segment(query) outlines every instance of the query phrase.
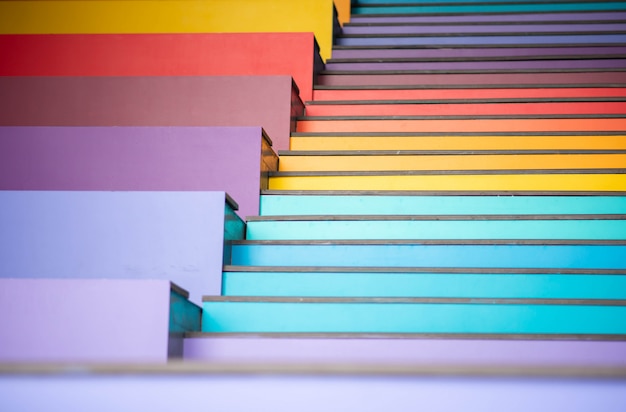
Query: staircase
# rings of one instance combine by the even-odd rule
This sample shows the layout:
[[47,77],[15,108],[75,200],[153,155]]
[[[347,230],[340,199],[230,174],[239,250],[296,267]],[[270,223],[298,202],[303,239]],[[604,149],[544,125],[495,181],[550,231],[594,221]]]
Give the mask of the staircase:
[[572,2],[500,3],[420,5],[413,1],[371,1],[353,3],[352,22],[345,24],[322,73],[291,138],[290,150],[280,150],[279,171],[270,174],[269,189],[261,194],[261,216],[248,218],[246,240],[233,243],[232,262],[224,268],[223,297],[204,297],[203,334],[190,335],[187,344],[200,352],[201,341],[226,333],[230,338],[262,333],[265,339],[314,337],[318,346],[347,337],[356,348],[368,340],[402,338],[406,345],[435,354],[435,344],[426,350],[425,339],[444,344],[497,346],[492,353],[504,365],[524,364],[526,357],[502,349],[506,343],[554,345],[564,351],[581,342],[623,340],[626,327],[626,77],[623,43],[626,14],[622,2]]

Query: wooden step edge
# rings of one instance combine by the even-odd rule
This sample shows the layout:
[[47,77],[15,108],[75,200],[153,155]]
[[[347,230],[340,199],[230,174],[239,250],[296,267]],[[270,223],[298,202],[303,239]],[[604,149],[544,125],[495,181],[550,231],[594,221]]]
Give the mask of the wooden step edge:
[[609,196],[613,197],[618,196],[626,196],[626,191],[520,191],[395,191],[365,190],[270,190],[261,190],[261,196],[365,196],[422,196],[426,197],[437,196],[464,196],[487,197],[510,197],[514,196],[523,197],[544,197],[548,196],[552,197],[556,196],[565,198],[582,196],[585,197],[591,196],[596,197]]
[[597,102],[601,103],[620,102],[626,102],[626,97],[591,97],[555,98],[548,97],[544,98],[503,98],[481,99],[458,99],[454,98],[448,99],[401,100],[399,99],[377,100],[315,100],[306,102],[306,106],[325,106],[348,105],[355,106],[378,105],[423,105],[428,104],[432,105],[441,104],[457,104],[462,105],[478,104],[487,105],[491,104],[532,103],[590,103]]
[[626,269],[583,269],[561,268],[450,268],[434,267],[430,268],[426,267],[351,267],[341,266],[337,267],[305,266],[249,266],[225,265],[222,272],[238,272],[257,273],[261,272],[298,273],[380,273],[425,274],[449,274],[472,275],[478,274],[497,275],[610,275],[626,275]]
[[430,245],[447,246],[451,245],[466,246],[626,246],[626,240],[590,239],[359,239],[355,240],[329,239],[320,240],[316,239],[308,240],[238,240],[232,241],[232,246],[336,246],[340,245],[347,246],[359,246],[368,245],[385,246],[398,245],[419,246]]
[[425,298],[417,298],[347,297],[284,297],[262,296],[203,296],[202,303],[265,303],[332,304],[454,304],[481,305],[548,305],[571,306],[626,306],[626,300],[612,299],[566,299],[556,298],[552,299],[538,298]]
[[438,215],[434,214],[432,215],[283,215],[261,216],[251,216],[247,217],[247,222],[289,222],[316,221],[320,222],[339,221],[401,221],[405,222],[410,221],[571,221],[618,220],[626,220],[626,214],[518,214],[514,215],[510,214],[483,214],[479,215],[475,214],[467,215]]
[[282,157],[317,157],[321,156],[328,157],[378,156],[476,156],[523,156],[546,155],[557,155],[561,156],[570,155],[609,155],[626,154],[626,150],[620,149],[611,150],[605,149],[582,149],[560,150],[528,149],[530,150],[325,150],[281,150],[277,153]]
[[269,177],[308,177],[331,176],[414,176],[437,175],[534,175],[549,174],[553,175],[584,174],[626,174],[626,169],[525,169],[515,170],[502,169],[500,170],[447,170],[401,171],[326,171],[312,172],[308,171],[296,172],[268,172]]
[[435,70],[355,70],[323,70],[318,75],[397,75],[426,74],[435,74],[439,75],[452,74],[522,74],[527,73],[531,74],[544,73],[581,73],[604,72],[625,72],[626,68],[613,68],[609,69],[603,68],[587,68],[581,69],[577,68],[565,69],[559,69],[542,68],[538,69],[467,69],[451,70],[447,69]]
[[513,120],[526,119],[530,120],[545,119],[565,120],[584,119],[626,119],[626,109],[625,112],[620,114],[584,114],[566,115],[562,114],[524,115],[454,115],[402,116],[394,116],[390,115],[382,116],[365,116],[361,115],[353,116],[305,116],[297,117],[296,120],[300,122],[305,121],[387,121],[391,120],[395,121],[404,120],[446,120],[450,121],[457,120]]
[[477,340],[532,341],[626,341],[626,335],[612,334],[511,334],[507,333],[497,334],[465,333],[347,333],[343,332],[319,333],[303,332],[299,333],[271,332],[260,333],[256,332],[248,333],[224,332],[186,332],[184,338],[215,339],[322,339],[351,339],[358,340],[362,339],[373,340],[379,339],[386,340],[390,339],[409,340]]
[[525,55],[503,56],[477,56],[455,57],[364,57],[342,58],[331,58],[326,61],[326,64],[342,64],[365,63],[406,63],[461,62],[475,62],[530,61],[579,60],[595,60],[622,59],[626,58],[626,54],[614,53],[616,54],[600,54],[594,55],[590,54],[550,55]]
[[567,131],[563,132],[430,132],[426,133],[414,132],[291,132],[291,138],[308,137],[342,137],[405,137],[409,138],[414,137],[487,137],[493,136],[514,137],[520,138],[541,136],[546,137],[572,136],[574,137],[585,136],[616,136],[626,138],[626,131],[606,131],[588,132]]
[[274,376],[282,375],[305,376],[325,376],[410,377],[447,377],[454,378],[463,377],[492,378],[496,377],[527,378],[579,379],[622,380],[626,379],[626,367],[530,366],[454,365],[419,365],[401,364],[328,363],[318,362],[314,364],[289,363],[281,362],[276,363],[204,362],[174,361],[170,360],[166,363],[8,363],[0,364],[0,376],[40,376],[44,378],[67,377],[84,379],[101,376],[123,376],[131,378],[135,376],[184,376],[190,378],[194,376]]
[[463,21],[455,22],[360,22],[362,23],[352,21],[344,23],[343,27],[384,27],[407,26],[411,27],[448,26],[487,26],[510,25],[526,25],[530,26],[551,25],[574,25],[579,24],[583,25],[594,24],[626,24],[626,20],[623,19],[605,20],[592,19],[588,20],[544,20],[539,19],[531,21],[494,21],[478,22],[474,21],[462,22]]

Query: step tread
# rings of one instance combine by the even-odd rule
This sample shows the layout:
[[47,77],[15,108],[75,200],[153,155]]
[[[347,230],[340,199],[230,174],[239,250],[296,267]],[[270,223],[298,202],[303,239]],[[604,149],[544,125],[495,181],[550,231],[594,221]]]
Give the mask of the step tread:
[[423,74],[488,74],[511,73],[578,73],[601,72],[626,72],[626,68],[613,68],[609,69],[603,68],[585,68],[555,69],[544,68],[540,69],[477,69],[473,70],[467,69],[450,70],[452,69],[430,70],[322,70],[318,75],[390,75]]
[[315,100],[307,102],[306,106],[325,106],[348,105],[360,106],[363,105],[413,105],[436,104],[479,104],[484,105],[495,104],[518,103],[582,103],[599,102],[603,103],[612,102],[626,102],[626,97],[574,97],[570,98],[502,98],[480,99],[441,99],[403,100],[399,99],[377,100]]
[[514,245],[518,246],[523,245],[558,246],[563,245],[589,245],[596,246],[600,245],[617,246],[622,246],[626,245],[626,240],[604,240],[582,239],[574,240],[564,239],[425,239],[421,240],[417,239],[370,239],[348,240],[335,240],[331,239],[321,240],[310,239],[308,240],[236,240],[231,242],[233,246],[288,245],[313,245],[324,246],[347,245],[378,245],[382,246],[391,245],[505,245],[509,246]]
[[251,216],[247,217],[247,222],[305,221],[418,221],[508,221],[512,220],[521,221],[527,221],[540,220],[544,221],[555,220],[626,220],[626,214],[519,214],[515,215],[489,214],[483,214],[479,215],[283,215],[261,216]]
[[356,57],[332,58],[327,60],[327,64],[342,63],[395,63],[428,62],[482,62],[521,61],[538,61],[569,60],[592,60],[621,59],[626,58],[626,54],[615,53],[613,54],[578,54],[532,55],[510,56],[485,56],[445,57]]
[[569,150],[542,150],[538,149],[536,150],[281,150],[278,152],[280,156],[437,156],[442,155],[447,156],[456,155],[460,156],[481,155],[496,155],[500,156],[505,155],[517,156],[522,155],[594,155],[617,154],[626,154],[626,150],[617,149],[615,150],[597,150],[593,149]]
[[269,177],[294,177],[317,176],[408,176],[431,175],[525,175],[556,174],[626,174],[626,169],[550,169],[546,170],[542,169],[512,170],[435,170],[385,171],[321,171],[311,172],[307,171],[295,172],[269,172]]
[[375,121],[380,120],[384,121],[395,120],[467,120],[512,119],[557,119],[561,120],[576,119],[606,119],[611,118],[622,119],[626,118],[626,110],[624,114],[552,114],[530,115],[443,115],[409,116],[405,115],[399,116],[309,116],[296,117],[298,122],[307,121]]
[[580,196],[626,196],[626,191],[525,191],[421,191],[411,191],[349,190],[262,190],[260,195],[271,196],[277,195],[298,196],[314,196],[318,195],[329,196],[339,195],[356,196],[462,196],[493,197],[512,196],[535,196],[539,197],[548,196],[558,196],[566,198]]

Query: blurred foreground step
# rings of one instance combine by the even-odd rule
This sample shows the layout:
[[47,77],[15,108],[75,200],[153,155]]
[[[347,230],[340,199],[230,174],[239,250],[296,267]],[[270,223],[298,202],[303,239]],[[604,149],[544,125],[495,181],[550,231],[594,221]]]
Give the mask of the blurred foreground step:
[[485,268],[617,269],[626,269],[626,241],[538,240],[372,240],[343,240],[310,240],[306,241],[238,241],[233,243],[231,266],[330,266],[353,267]]
[[567,134],[517,133],[513,132],[508,134],[444,134],[434,133],[428,134],[416,132],[412,133],[337,133],[328,132],[324,133],[293,133],[291,139],[291,150],[327,151],[340,150],[464,150],[470,151],[491,150],[626,150],[626,134],[595,134],[591,133]]
[[422,297],[475,298],[533,298],[556,299],[626,299],[626,270],[528,269],[515,269],[401,268],[327,267],[277,267],[225,266],[223,277],[223,296],[262,296],[341,297]]
[[77,362],[100,363],[122,362],[143,363],[165,363],[169,357],[183,357],[182,336],[184,332],[199,331],[201,308],[188,301],[189,293],[166,280],[145,279],[0,279],[0,318],[3,326],[0,332],[0,362]]
[[396,194],[386,195],[382,192],[378,193],[352,194],[328,192],[311,194],[303,193],[267,191],[261,196],[261,216],[288,215],[408,215],[412,214],[431,215],[498,214],[502,215],[513,214],[626,214],[626,196],[565,196],[531,195],[525,196],[506,194],[487,196],[463,196],[450,194],[446,196],[428,195],[408,195]]
[[357,362],[363,364],[434,365],[518,366],[586,366],[626,366],[626,342],[621,335],[488,335],[481,334],[471,335],[383,334],[289,334],[281,333],[261,334],[187,333],[185,339],[185,360],[210,362],[242,362],[292,364],[297,362],[315,364],[332,362],[337,364]]
[[363,333],[473,333],[554,334],[626,334],[626,300],[506,299],[416,298],[378,298],[226,297],[203,297],[202,332],[324,332]]
[[582,215],[403,215],[389,216],[385,215],[299,216],[279,216],[247,217],[246,240],[275,240],[376,239],[514,239],[593,240],[626,240],[626,215],[609,215],[586,214]]
[[280,151],[279,172],[324,171],[366,171],[455,170],[519,170],[584,169],[623,169],[626,165],[626,150],[588,151],[567,150],[493,151],[425,151],[380,150],[376,151]]
[[[304,364],[283,365],[276,363],[241,363],[171,362],[166,365],[91,365],[81,364],[59,365],[0,365],[0,396],[9,410],[19,412],[50,409],[50,405],[100,412],[110,411],[112,407],[121,412],[137,411],[137,404],[128,400],[140,398],[142,407],[154,411],[177,410],[191,410],[206,402],[209,392],[211,407],[217,410],[259,410],[315,412],[327,409],[329,405],[349,405],[350,410],[372,412],[393,406],[394,410],[404,412],[435,408],[439,411],[490,410],[508,402],[507,410],[513,412],[529,411],[552,412],[556,409],[577,412],[596,410],[622,412],[626,406],[626,370],[619,366],[576,366],[426,365],[388,363],[376,365],[308,362]],[[77,397],[77,393],[90,395]]]

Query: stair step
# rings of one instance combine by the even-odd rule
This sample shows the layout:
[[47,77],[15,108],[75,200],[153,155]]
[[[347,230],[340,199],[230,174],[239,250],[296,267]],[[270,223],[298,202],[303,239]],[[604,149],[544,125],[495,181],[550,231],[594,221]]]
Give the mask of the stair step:
[[279,172],[319,171],[338,171],[445,170],[519,170],[540,169],[544,170],[557,169],[620,169],[626,166],[626,151],[492,151],[396,151],[288,151],[280,152]]
[[333,194],[317,195],[311,194],[273,193],[262,195],[260,201],[261,216],[290,215],[389,215],[406,215],[413,214],[428,215],[499,214],[514,214],[518,215],[531,214],[626,214],[626,196],[513,196],[509,195],[495,196],[452,196],[387,195],[381,194],[359,195]]
[[499,101],[530,99],[604,99],[609,100],[626,97],[626,88],[621,87],[572,88],[514,88],[510,89],[504,88],[482,89],[475,88],[471,89],[352,89],[348,88],[342,89],[315,89],[314,94],[314,101],[308,104],[329,104],[333,101],[360,101],[411,100],[423,103],[448,102],[453,103],[460,103],[469,99],[499,99]]
[[507,116],[576,115],[626,115],[626,101],[587,101],[581,102],[529,101],[525,102],[493,101],[477,101],[468,100],[464,102],[448,101],[429,103],[413,100],[403,101],[391,100],[386,102],[376,101],[352,101],[342,102],[314,103],[306,106],[306,117],[347,116]]
[[231,265],[242,266],[328,266],[391,267],[495,268],[626,269],[626,243],[622,241],[540,240],[443,240],[347,241],[310,241],[246,241],[233,243]]
[[476,192],[503,191],[626,191],[626,175],[623,170],[557,170],[547,171],[543,170],[509,171],[471,171],[373,172],[279,172],[270,174],[269,183],[269,190],[349,190],[386,191],[431,191],[435,192],[456,191]]
[[475,14],[498,13],[535,13],[560,12],[605,11],[623,11],[626,6],[626,2],[609,1],[585,2],[572,1],[568,2],[541,2],[537,3],[519,2],[513,2],[501,4],[479,2],[475,4],[470,3],[462,4],[450,4],[446,0],[433,1],[423,5],[390,4],[386,5],[357,5],[350,10],[353,15],[382,15],[405,14]]
[[626,334],[626,300],[510,299],[411,298],[307,298],[303,297],[283,298],[261,297],[204,297],[203,302],[202,332],[324,332],[373,333],[518,333],[545,334],[554,333],[575,334],[580,333],[603,334]]
[[[505,22],[509,24],[555,23],[576,22],[605,22],[626,19],[626,11],[612,11],[608,12],[598,11],[588,11],[584,12],[570,12],[538,13],[534,12],[507,14],[500,14],[496,16],[488,14],[479,14],[475,13],[471,14],[427,15],[410,14],[392,15],[366,15],[352,14],[350,24],[423,24],[429,25],[436,24],[457,24],[461,23],[488,24],[496,22],[498,24]],[[411,4],[417,1],[411,0]]]
[[626,271],[578,271],[559,269],[536,271],[521,271],[485,269],[472,271],[465,269],[407,269],[357,268],[261,267],[225,266],[224,271],[222,296],[254,296],[351,297],[437,297],[480,298],[539,298],[562,299],[626,299]]
[[626,366],[626,358],[622,355],[626,349],[623,335],[484,335],[368,334],[298,334],[276,333],[266,334],[195,333],[186,335],[184,349],[185,359],[215,363],[250,362],[258,363],[275,362],[300,362],[309,364],[357,362],[361,364],[379,364],[384,363],[422,365],[449,365],[462,364],[467,365],[556,366],[560,365],[579,366]]
[[557,87],[561,85],[566,85],[575,87],[588,86],[599,86],[618,85],[622,88],[626,83],[626,74],[621,71],[608,71],[564,72],[555,72],[517,73],[508,72],[494,73],[447,73],[443,72],[435,73],[390,74],[361,74],[357,75],[341,74],[322,74],[318,76],[316,85],[321,86],[363,86],[370,88],[377,86],[399,86],[404,89],[410,86],[424,88],[466,87],[495,88],[503,86],[510,87]]
[[[624,52],[623,46],[612,46],[600,45],[592,47],[563,45],[556,47],[538,45],[534,47],[490,47],[468,46],[437,48],[423,46],[396,48],[369,48],[337,46],[333,49],[333,57],[327,62],[334,62],[356,60],[372,61],[389,60],[438,61],[503,60],[550,59],[573,58],[592,58],[598,56],[622,56]],[[479,23],[483,27],[487,27],[487,23]],[[371,24],[362,24],[367,27]],[[619,21],[624,25],[625,21]],[[408,27],[404,25],[400,27]]]
[[352,116],[341,117],[337,116],[329,117],[305,117],[298,121],[296,132],[348,132],[352,133],[371,132],[419,132],[462,133],[473,132],[477,133],[494,132],[534,132],[538,133],[553,132],[621,132],[626,131],[626,117],[604,117],[595,115],[591,117],[530,118],[513,117],[505,118],[478,118],[474,117],[462,118],[450,116],[446,118],[408,116],[404,117],[362,117]]
[[509,215],[421,216],[292,216],[252,217],[248,218],[246,240],[332,240],[391,239],[555,239],[598,239],[626,240],[626,215],[525,215],[513,216]]
[[491,150],[626,150],[626,135],[595,135],[591,134],[547,135],[519,134],[513,133],[506,135],[468,135],[456,134],[438,135],[434,134],[426,135],[417,133],[411,134],[367,133],[353,134],[329,133],[293,133],[291,139],[291,149],[295,151],[390,150],[408,151],[413,150],[461,150],[472,151]]

